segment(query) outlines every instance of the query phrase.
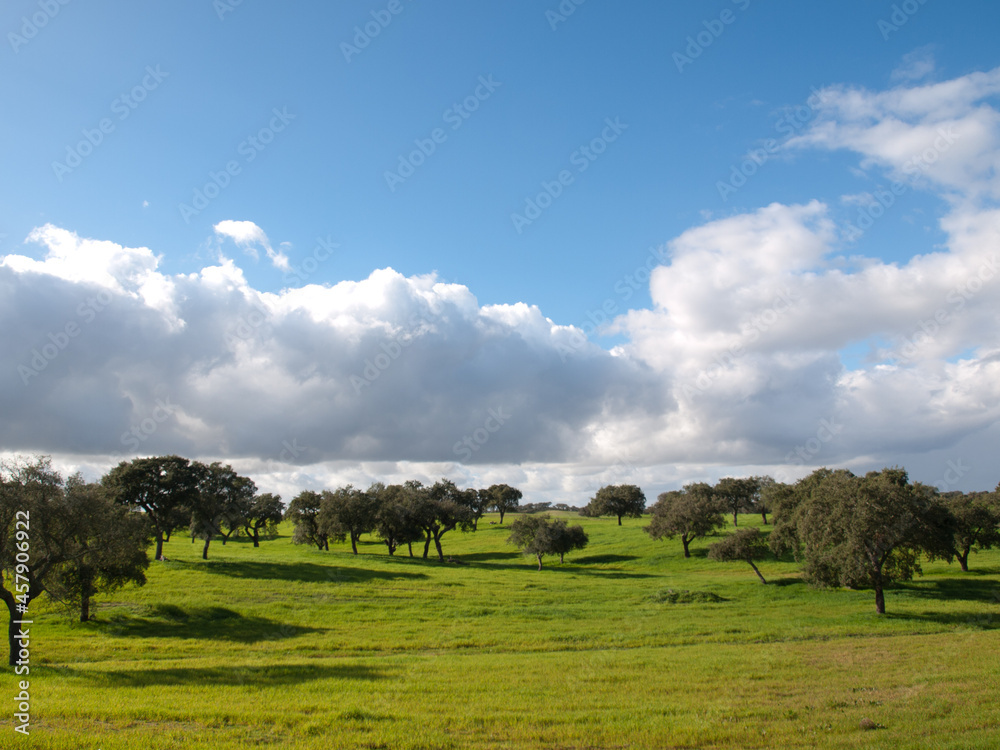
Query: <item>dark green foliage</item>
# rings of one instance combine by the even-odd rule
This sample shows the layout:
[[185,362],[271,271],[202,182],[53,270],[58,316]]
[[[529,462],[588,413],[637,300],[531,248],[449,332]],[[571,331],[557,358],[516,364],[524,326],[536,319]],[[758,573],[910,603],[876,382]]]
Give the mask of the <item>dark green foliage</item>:
[[789,549],[802,561],[805,575],[816,584],[857,588],[870,587],[875,590],[876,612],[885,613],[884,587],[892,582],[909,580],[920,571],[919,556],[922,552],[950,559],[952,531],[942,507],[926,487],[910,485],[905,470],[887,468],[880,472],[871,472],[862,478],[846,470],[818,470],[795,485],[793,497],[785,498],[775,516],[776,528],[770,544],[776,554]]
[[313,491],[304,490],[292,500],[285,512],[285,519],[293,521],[294,527],[292,541],[296,544],[315,544],[319,550],[329,550],[329,543],[326,533],[322,531],[318,522],[318,518],[321,508],[321,494]]
[[740,530],[721,541],[711,545],[708,552],[708,558],[719,561],[743,561],[748,563],[760,579],[766,585],[766,581],[754,561],[765,559],[770,553],[766,537],[756,528]]
[[713,489],[714,494],[720,502],[732,515],[734,527],[738,525],[738,512],[754,510],[761,489],[761,481],[758,477],[738,478],[727,477],[719,480]]
[[970,552],[991,548],[1000,542],[1000,508],[996,505],[996,493],[971,493],[951,492],[942,497],[943,505],[951,515],[954,532],[952,546],[952,550],[963,571],[968,571],[968,561]]
[[428,556],[429,541],[433,539],[440,561],[444,563],[444,558],[441,540],[444,534],[457,528],[464,532],[474,529],[474,514],[468,503],[468,496],[465,491],[459,490],[451,480],[442,479],[424,491],[424,502],[420,503],[418,516],[421,520],[428,542],[425,546],[424,557]]
[[[28,605],[46,590],[58,568],[70,559],[70,541],[76,522],[65,499],[62,477],[53,470],[49,459],[40,457],[32,461],[18,460],[0,463],[0,587],[0,597],[7,606],[9,615],[8,637],[10,666],[15,664],[18,647],[15,637],[20,629],[13,621],[20,619],[17,596],[21,597],[21,605]],[[22,562],[17,561],[17,554],[22,554]]]
[[75,608],[83,623],[90,619],[90,599],[101,591],[112,591],[130,583],[142,586],[146,583],[145,571],[150,562],[147,549],[151,540],[151,527],[145,514],[134,511],[113,502],[102,485],[85,483],[78,474],[67,479],[64,492],[67,512],[74,520],[64,548],[67,560],[57,568],[47,591],[53,597]]
[[146,513],[153,527],[156,541],[155,559],[161,559],[163,541],[174,530],[190,524],[192,510],[199,498],[199,471],[185,458],[173,456],[137,458],[127,462],[122,462],[102,478],[102,483],[116,502]]
[[601,488],[587,506],[588,510],[587,515],[596,517],[606,515],[617,516],[619,526],[623,517],[638,518],[644,513],[646,506],[646,499],[641,489],[634,485],[609,485]]
[[245,533],[252,539],[254,547],[259,547],[260,537],[262,533],[268,538],[274,538],[277,534],[277,528],[283,518],[284,509],[280,497],[269,493],[265,493],[255,496],[243,521]]
[[568,527],[563,519],[552,520],[548,515],[521,515],[510,527],[511,532],[507,542],[520,548],[523,554],[535,556],[538,562],[538,569],[542,570],[542,556],[549,554],[559,554],[561,564],[567,552],[585,547],[589,539],[581,526]]
[[519,489],[511,487],[506,484],[494,484],[486,490],[489,500],[489,504],[488,508],[494,510],[500,514],[500,524],[502,526],[505,512],[516,510],[522,497],[522,493]]
[[719,505],[711,487],[705,483],[694,483],[684,486],[681,491],[672,491],[661,493],[651,510],[652,518],[650,525],[643,528],[654,539],[670,539],[680,535],[685,558],[690,558],[689,543],[695,539],[706,536],[725,524]]
[[403,485],[391,485],[387,487],[380,483],[375,483],[366,491],[374,500],[376,508],[375,515],[375,530],[386,545],[389,555],[393,555],[399,546],[406,544],[412,557],[412,544],[423,539],[423,532],[417,517],[418,508],[414,505],[415,495],[419,490],[411,486]]
[[355,488],[351,484],[333,491],[324,491],[321,495],[320,508],[317,518],[318,531],[328,538],[341,541],[349,537],[353,553],[358,554],[357,543],[361,535],[373,531],[376,523],[376,500],[373,495]]
[[215,536],[223,536],[226,540],[230,534],[244,526],[256,493],[256,486],[253,481],[240,475],[229,465],[214,462],[208,466],[198,463],[192,465],[198,476],[198,494],[191,506],[191,531],[193,535],[204,540],[202,558],[207,560],[210,543]]

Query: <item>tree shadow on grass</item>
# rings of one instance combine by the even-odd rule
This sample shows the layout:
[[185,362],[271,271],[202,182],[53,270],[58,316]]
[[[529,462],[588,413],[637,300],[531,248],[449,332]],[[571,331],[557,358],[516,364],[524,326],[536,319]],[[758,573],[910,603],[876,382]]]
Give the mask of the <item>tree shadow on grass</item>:
[[277,687],[324,679],[372,680],[386,679],[391,676],[387,670],[356,664],[334,665],[299,664],[263,665],[100,671],[75,669],[60,669],[59,673],[95,681],[103,686],[124,688],[129,687],[203,685],[227,686]]
[[[548,557],[543,560],[543,571],[553,571],[566,574],[590,576],[595,578],[620,579],[660,578],[656,574],[624,572],[613,569],[599,568],[590,568],[579,565],[580,560],[568,558],[564,563],[559,563],[557,558]],[[528,558],[518,553],[513,553],[513,557],[518,558],[526,562],[487,563],[479,562],[468,562],[469,568],[484,570],[515,570],[539,573],[537,563],[534,558]],[[463,560],[472,557],[463,555]]]
[[494,560],[509,560],[523,556],[516,551],[508,552],[501,552],[496,552],[464,554],[456,557],[464,562],[468,562]]
[[891,620],[932,622],[944,625],[961,626],[982,630],[1000,630],[1000,616],[988,612],[976,611],[925,612],[921,613],[900,613],[891,611],[892,604],[891,599],[887,605],[888,612],[883,616]]
[[907,583],[900,583],[892,588],[912,596],[942,600],[957,600],[986,602],[1000,605],[1000,581],[977,578],[965,578],[963,573],[963,578],[948,578],[925,581],[914,581]]
[[287,623],[262,617],[244,615],[223,607],[192,607],[184,608],[171,604],[160,604],[150,607],[148,615],[138,616],[114,615],[106,621],[91,621],[90,627],[103,634],[114,637],[166,638],[217,640],[250,644],[270,640],[287,639],[298,635],[320,632],[324,629],[291,625]]
[[573,562],[579,564],[602,564],[631,561],[638,559],[638,556],[630,555],[605,554],[601,555],[591,555],[575,559]]
[[200,563],[181,561],[176,564],[211,574],[222,575],[238,578],[309,582],[362,583],[374,580],[427,579],[426,573],[375,570],[334,565],[323,565],[312,563],[282,563],[209,561]]

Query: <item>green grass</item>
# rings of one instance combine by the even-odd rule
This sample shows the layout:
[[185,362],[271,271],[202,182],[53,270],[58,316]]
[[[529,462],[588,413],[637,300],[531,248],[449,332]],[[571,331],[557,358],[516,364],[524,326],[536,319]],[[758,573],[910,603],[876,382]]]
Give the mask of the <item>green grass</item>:
[[[710,539],[695,542],[691,559],[683,559],[680,542],[653,542],[641,529],[647,520],[581,519],[592,541],[563,564],[546,557],[544,571],[505,544],[507,528],[487,523],[475,534],[448,533],[444,551],[467,565],[386,555],[384,546],[367,539],[356,557],[345,544],[324,552],[291,544],[287,534],[256,549],[247,541],[212,544],[209,562],[200,560],[201,545],[177,537],[164,547],[168,562],[152,564],[147,585],[98,598],[95,622],[80,624],[45,600],[32,603],[31,738],[5,727],[0,747],[133,749],[190,748],[740,748],[996,748],[1000,679],[1000,553],[980,552],[965,575],[954,565],[926,564],[924,577],[887,592],[887,616],[878,617],[871,591],[815,590],[799,580],[795,563],[768,561],[758,564],[770,585],[762,586],[747,564],[710,562],[704,555]],[[16,677],[6,671],[0,681],[0,695],[14,698]],[[761,520],[745,515],[740,524],[757,525]]]

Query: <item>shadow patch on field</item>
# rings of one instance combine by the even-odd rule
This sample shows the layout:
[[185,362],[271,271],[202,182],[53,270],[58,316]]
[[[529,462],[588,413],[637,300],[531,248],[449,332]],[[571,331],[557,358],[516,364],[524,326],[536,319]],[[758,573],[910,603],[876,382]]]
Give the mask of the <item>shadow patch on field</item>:
[[934,612],[926,611],[922,613],[907,613],[893,612],[891,599],[887,603],[888,612],[883,616],[891,620],[899,620],[931,622],[943,625],[960,626],[983,630],[995,630],[1000,629],[1000,616],[989,612],[975,611]]
[[322,632],[317,628],[292,626],[284,622],[261,617],[243,615],[223,607],[194,607],[184,608],[169,603],[152,606],[149,616],[131,617],[116,615],[104,622],[96,621],[91,624],[102,634],[115,637],[169,638],[217,640],[247,643],[255,643],[270,640],[282,640],[304,634]]
[[575,559],[573,562],[579,564],[606,564],[611,563],[626,562],[638,559],[638,556],[630,555],[604,554],[602,555],[591,555]]
[[210,561],[206,563],[183,563],[186,567],[208,573],[246,579],[274,580],[304,582],[363,583],[374,580],[424,579],[428,576],[423,573],[375,570],[334,565],[322,565],[314,563],[279,563]]
[[894,589],[912,596],[942,600],[956,600],[988,602],[1000,605],[1000,582],[975,578],[960,578],[956,577],[926,581],[917,581],[896,585]]
[[362,665],[322,665],[302,664],[298,665],[212,667],[104,671],[88,670],[63,670],[74,673],[70,676],[93,680],[109,687],[133,687],[181,685],[210,685],[266,687],[277,687],[324,679],[374,680],[385,679],[390,676],[385,670]]
[[517,552],[488,552],[486,553],[481,553],[463,554],[457,557],[463,561],[472,562],[477,561],[500,560],[509,560],[523,556]]
[[798,585],[808,586],[808,583],[804,579],[797,577],[783,577],[779,578],[768,578],[768,584],[766,585],[777,587],[785,587],[800,584]]

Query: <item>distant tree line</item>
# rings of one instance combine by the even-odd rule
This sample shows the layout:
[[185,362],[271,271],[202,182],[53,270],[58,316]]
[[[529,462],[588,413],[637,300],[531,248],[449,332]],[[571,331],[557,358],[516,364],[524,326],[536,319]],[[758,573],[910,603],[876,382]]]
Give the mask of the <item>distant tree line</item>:
[[314,545],[320,550],[328,550],[330,541],[350,541],[353,553],[358,554],[357,543],[362,535],[373,533],[386,545],[389,556],[405,545],[410,556],[414,557],[413,544],[423,543],[422,558],[427,559],[432,542],[439,560],[445,560],[441,538],[451,530],[475,531],[482,516],[489,511],[499,512],[501,525],[505,514],[518,508],[522,492],[505,484],[496,484],[484,489],[460,489],[451,480],[443,479],[430,486],[414,480],[392,486],[377,482],[364,490],[349,485],[333,490],[300,492],[290,503],[284,517],[294,524],[293,543]]

